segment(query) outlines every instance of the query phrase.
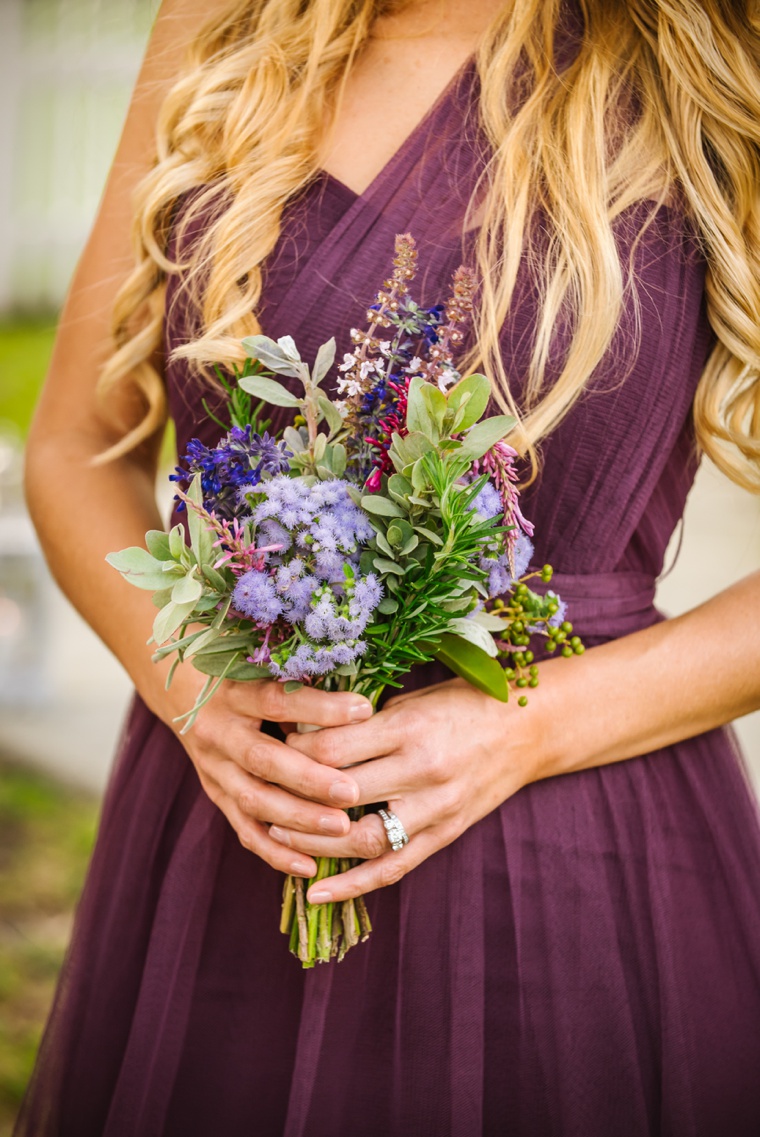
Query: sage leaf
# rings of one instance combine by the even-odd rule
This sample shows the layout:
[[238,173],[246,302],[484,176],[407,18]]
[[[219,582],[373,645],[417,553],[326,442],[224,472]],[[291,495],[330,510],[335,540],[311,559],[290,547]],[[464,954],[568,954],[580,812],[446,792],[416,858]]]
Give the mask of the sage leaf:
[[405,512],[398,504],[379,494],[368,494],[361,497],[361,506],[367,513],[389,517],[406,517]]
[[294,395],[278,382],[260,375],[255,375],[239,379],[239,386],[246,392],[257,398],[264,400],[272,405],[285,407],[302,408],[302,400]]
[[161,530],[151,530],[146,533],[145,538],[147,548],[150,554],[158,560],[167,561],[171,559],[169,539],[169,534]]
[[153,626],[153,635],[157,645],[166,642],[192,612],[195,606],[194,600],[186,603],[178,603],[170,602],[156,616]]
[[195,603],[200,597],[203,591],[202,582],[192,573],[186,576],[175,584],[172,590],[171,597],[173,603],[178,604]]
[[337,407],[324,395],[320,394],[317,401],[320,409],[328,425],[331,434],[337,433],[343,426],[343,419]]
[[473,425],[462,442],[461,452],[472,459],[479,459],[498,442],[503,440],[515,424],[516,420],[513,416],[497,415],[486,419]]
[[466,430],[480,420],[486,409],[491,396],[491,384],[485,375],[475,373],[460,380],[449,390],[447,400],[449,409],[457,411],[464,405],[464,413],[457,425],[458,430]]
[[[107,562],[121,573],[129,582],[137,587],[147,590],[152,591],[166,588],[171,579],[163,569],[164,562],[158,560],[141,547],[131,547],[114,553],[109,553],[105,558]],[[168,564],[169,571],[175,569],[174,564]]]
[[492,636],[486,629],[472,619],[459,617],[450,621],[447,631],[477,646],[490,657],[496,657],[497,653],[496,645]]
[[333,365],[336,352],[336,341],[333,336],[331,339],[321,345],[318,351],[312,371],[312,383],[317,387]]

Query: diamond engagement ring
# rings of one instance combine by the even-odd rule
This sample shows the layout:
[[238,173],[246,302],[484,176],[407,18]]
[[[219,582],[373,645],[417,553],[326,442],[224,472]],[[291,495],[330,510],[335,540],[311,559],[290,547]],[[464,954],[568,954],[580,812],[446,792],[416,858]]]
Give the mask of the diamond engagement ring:
[[409,843],[409,837],[401,821],[391,810],[379,809],[378,813],[384,825],[388,839],[393,851],[401,851],[403,847]]

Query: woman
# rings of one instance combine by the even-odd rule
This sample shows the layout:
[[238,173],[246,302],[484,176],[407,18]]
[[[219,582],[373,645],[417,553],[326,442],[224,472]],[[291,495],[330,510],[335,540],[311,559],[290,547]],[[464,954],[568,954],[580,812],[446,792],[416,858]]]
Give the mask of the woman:
[[[684,0],[524,0],[416,0],[392,5],[370,0],[164,0],[99,217],[74,281],[29,447],[28,498],[50,561],[64,589],[128,670],[138,691],[115,769],[66,967],[17,1134],[44,1135],[369,1134],[747,1137],[760,1129],[760,835],[755,807],[725,723],[760,705],[760,576],[750,577],[685,616],[663,622],[652,606],[655,578],[696,468],[696,443],[747,489],[760,490],[760,212],[760,44],[750,5]],[[527,710],[500,704],[431,666],[372,718],[365,699],[304,689],[288,696],[277,683],[227,684],[181,740],[173,717],[190,705],[201,678],[185,665],[168,691],[145,646],[155,609],[101,561],[159,524],[152,490],[166,391],[181,443],[216,432],[201,408],[204,363],[236,359],[241,333],[293,334],[306,357],[334,330],[342,350],[387,265],[394,233],[409,230],[419,242],[425,300],[434,301],[465,252],[483,280],[471,353],[494,377],[494,402],[519,408],[526,473],[538,471],[523,501],[589,650],[580,658],[547,662]],[[360,866],[310,890],[313,901],[368,893],[376,932],[343,962],[302,973],[276,929],[282,871],[309,876],[320,853],[365,858]],[[393,852],[375,815],[350,825],[342,806],[388,800],[412,839]],[[52,469],[74,505],[63,518],[46,493]],[[288,734],[299,719],[328,729],[304,737]],[[108,320],[115,300],[117,352],[111,355]],[[127,238],[135,208],[137,268]]]

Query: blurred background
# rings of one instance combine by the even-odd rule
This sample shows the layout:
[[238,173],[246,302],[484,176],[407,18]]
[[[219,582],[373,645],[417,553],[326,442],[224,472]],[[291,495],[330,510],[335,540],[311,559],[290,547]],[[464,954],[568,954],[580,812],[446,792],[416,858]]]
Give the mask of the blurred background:
[[[22,501],[21,478],[24,438],[52,348],[56,317],[80,249],[88,233],[119,134],[129,95],[159,0],[0,0],[0,1137],[6,1136],[24,1088],[70,928],[72,913],[95,832],[97,812],[129,694],[129,685],[119,666],[61,596],[46,569]],[[705,463],[689,500],[683,530],[673,541],[667,564],[675,564],[659,587],[658,603],[669,615],[683,612],[760,565],[760,502],[737,489]],[[760,713],[736,723],[755,783],[760,788]]]

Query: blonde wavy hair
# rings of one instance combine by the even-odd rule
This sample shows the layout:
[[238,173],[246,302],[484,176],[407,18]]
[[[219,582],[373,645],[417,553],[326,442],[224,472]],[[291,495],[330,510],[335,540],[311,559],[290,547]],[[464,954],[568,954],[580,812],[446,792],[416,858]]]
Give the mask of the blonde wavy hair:
[[[634,204],[647,202],[649,218],[675,195],[684,204],[707,258],[707,308],[717,338],[697,390],[693,413],[698,444],[735,482],[760,493],[760,27],[753,0],[578,0],[586,28],[577,53],[564,70],[556,69],[552,45],[566,9],[563,0],[525,0],[503,4],[477,51],[481,123],[491,147],[475,245],[482,291],[476,325],[478,363],[494,377],[495,398],[504,409],[516,410],[499,348],[499,333],[510,307],[520,264],[526,256],[540,280],[542,302],[521,409],[518,443],[535,458],[535,447],[566,415],[611,344],[631,281],[619,254],[614,223]],[[101,395],[126,382],[140,389],[146,415],[104,457],[122,455],[158,430],[166,417],[164,384],[150,362],[161,341],[166,278],[179,267],[167,258],[167,235],[178,201],[196,190],[184,221],[213,204],[214,213],[184,270],[203,283],[198,334],[177,352],[200,366],[241,360],[240,338],[255,331],[264,260],[277,243],[283,206],[318,174],[317,145],[341,95],[342,84],[380,14],[389,12],[392,0],[229,0],[194,42],[186,71],[165,100],[158,125],[158,161],[138,192],[135,220],[137,264],[117,298],[114,315],[115,350],[99,381]],[[557,379],[546,382],[553,332],[560,319],[574,331]],[[530,224],[539,206],[551,224],[549,242],[535,247]]]

